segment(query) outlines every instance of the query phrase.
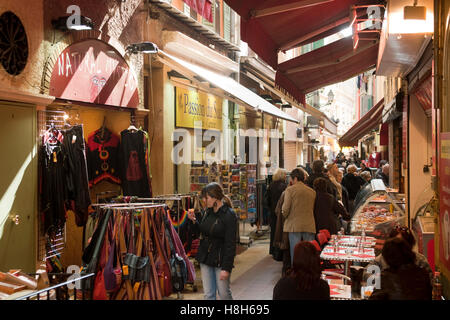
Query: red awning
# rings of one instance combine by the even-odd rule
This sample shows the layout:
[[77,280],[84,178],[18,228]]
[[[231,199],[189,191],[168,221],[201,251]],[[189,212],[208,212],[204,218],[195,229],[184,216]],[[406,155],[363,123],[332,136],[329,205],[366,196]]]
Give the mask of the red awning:
[[[350,26],[350,7],[356,5],[371,5],[380,4],[384,2],[380,0],[272,0],[265,1],[257,0],[224,0],[227,4],[241,16],[241,37],[263,60],[275,69],[278,63],[277,56],[279,50],[285,50],[302,45],[338,32]],[[363,8],[357,11],[360,18],[367,17],[367,9]]]
[[339,145],[342,147],[347,146],[352,147],[358,145],[358,140],[382,123],[382,114],[384,106],[384,97],[374,106],[357,122],[339,139]]
[[360,42],[356,50],[353,50],[353,41],[351,37],[344,38],[340,40],[285,62],[279,65],[277,70],[276,81],[278,85],[283,86],[291,85],[285,90],[294,90],[294,86],[303,93],[308,93],[325,86],[335,83],[344,81],[376,66],[378,51],[378,41],[373,33],[372,37],[374,40]]
[[[278,65],[278,51],[283,51],[321,39],[338,32],[350,26],[351,20],[351,6],[379,5],[385,2],[381,0],[270,0],[265,1],[257,0],[224,0],[227,4],[241,16],[241,37],[258,56],[277,71],[276,84],[286,90],[299,101],[304,103],[304,95],[314,89],[345,80],[365,71],[376,65],[378,48],[376,45],[359,54],[352,55],[353,41],[351,37],[325,47],[314,51],[307,55],[299,57]],[[331,66],[312,69],[303,72],[289,73],[289,70],[321,62],[325,62],[330,58],[337,63]],[[357,8],[356,14],[359,19],[367,18],[367,8]],[[372,42],[361,39],[358,45],[358,49],[366,46]],[[378,33],[364,33],[364,38],[378,37]],[[326,51],[331,49],[336,51],[330,53]],[[346,58],[342,62],[338,61],[342,57]]]

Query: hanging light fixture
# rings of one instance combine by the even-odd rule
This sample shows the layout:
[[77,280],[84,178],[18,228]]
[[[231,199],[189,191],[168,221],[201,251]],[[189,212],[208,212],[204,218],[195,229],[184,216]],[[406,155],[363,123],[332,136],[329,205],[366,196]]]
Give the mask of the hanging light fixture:
[[427,11],[425,6],[417,6],[417,0],[415,0],[413,6],[405,6],[403,12],[404,20],[426,20],[426,11]]
[[91,30],[95,27],[91,19],[87,17],[80,15],[76,15],[78,16],[66,16],[58,18],[59,19],[52,20],[52,25],[55,29],[63,31],[73,30],[76,31],[87,30]]
[[141,42],[143,43],[138,43],[129,45],[126,50],[131,53],[134,54],[141,53],[150,54],[154,54],[158,52],[158,48],[157,45],[151,42]]

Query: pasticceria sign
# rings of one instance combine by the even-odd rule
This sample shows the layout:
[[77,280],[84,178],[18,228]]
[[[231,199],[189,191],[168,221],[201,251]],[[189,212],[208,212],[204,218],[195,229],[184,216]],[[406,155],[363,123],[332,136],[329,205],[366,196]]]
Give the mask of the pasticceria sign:
[[209,129],[222,130],[222,107],[223,99],[213,95],[193,89],[189,89],[178,87],[175,88],[176,100],[176,127],[195,128],[195,122],[197,121],[201,122],[201,129]]

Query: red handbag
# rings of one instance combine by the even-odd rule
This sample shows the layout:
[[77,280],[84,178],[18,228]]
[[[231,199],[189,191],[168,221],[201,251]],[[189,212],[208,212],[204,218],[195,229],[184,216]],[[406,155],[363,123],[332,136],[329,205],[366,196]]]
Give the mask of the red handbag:
[[99,270],[96,276],[96,278],[94,283],[93,300],[108,300],[108,298],[104,282],[103,270]]

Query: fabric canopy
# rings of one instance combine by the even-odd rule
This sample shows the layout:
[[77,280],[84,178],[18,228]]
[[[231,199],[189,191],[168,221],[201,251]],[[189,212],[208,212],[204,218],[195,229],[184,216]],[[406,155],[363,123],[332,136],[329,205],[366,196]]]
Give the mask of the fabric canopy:
[[[346,80],[375,66],[377,60],[378,44],[365,39],[378,38],[378,33],[364,33],[364,39],[361,37],[356,55],[353,51],[353,38],[349,37],[320,49],[313,51],[309,54],[278,64],[278,52],[283,51],[319,40],[343,30],[352,24],[352,6],[363,6],[355,10],[356,18],[361,19],[367,18],[368,8],[364,6],[384,4],[384,0],[269,0],[265,1],[257,0],[224,0],[227,4],[241,16],[241,37],[258,56],[277,71],[276,84],[284,89],[300,102],[305,103],[305,94],[321,87]],[[300,72],[291,73],[289,70],[331,61],[335,63],[321,67],[306,69]],[[368,49],[369,44],[376,44]],[[364,47],[365,51],[359,50]]]
[[303,93],[308,93],[330,84],[344,81],[376,66],[378,51],[378,39],[361,42],[356,50],[353,50],[353,41],[351,37],[347,37],[323,47],[287,61],[279,65],[277,70],[276,81],[280,86],[287,87],[286,90],[294,90],[293,86]]
[[224,98],[234,98],[240,102],[239,104],[246,105],[259,112],[263,112],[284,120],[299,123],[299,121],[281,110],[258,95],[231,78],[213,72],[173,56],[159,49],[158,53],[162,62],[167,64],[178,70],[185,75],[187,75],[185,71],[192,74],[196,77],[208,82],[213,86],[218,88],[227,94]]
[[[228,5],[241,16],[241,38],[267,63],[276,69],[278,62],[277,57],[279,49],[285,50],[320,39],[349,27],[350,23],[350,10],[353,5],[371,5],[380,4],[384,2],[380,0],[271,0],[264,1],[258,0],[224,0]],[[367,8],[363,8],[358,11],[359,18],[367,17]]]
[[357,122],[339,139],[339,145],[342,147],[347,146],[352,147],[358,145],[358,140],[382,123],[382,114],[384,106],[384,98],[383,98],[374,106]]

